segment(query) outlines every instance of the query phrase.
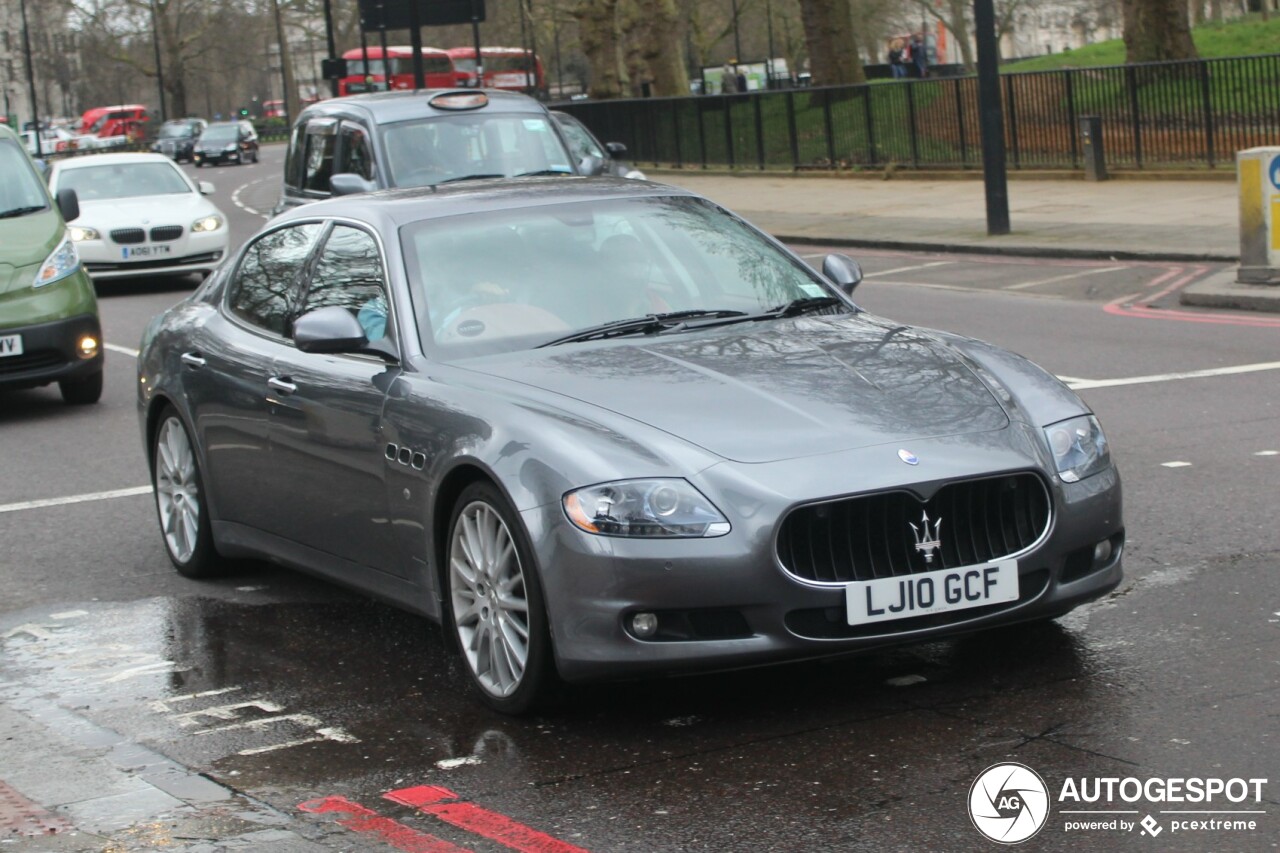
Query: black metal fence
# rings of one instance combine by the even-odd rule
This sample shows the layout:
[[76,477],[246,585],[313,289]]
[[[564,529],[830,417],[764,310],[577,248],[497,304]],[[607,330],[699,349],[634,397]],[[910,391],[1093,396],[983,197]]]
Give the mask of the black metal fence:
[[[664,165],[750,169],[839,169],[880,168],[892,163],[907,168],[982,168],[975,76],[723,95],[568,103],[557,107],[577,116],[603,140],[624,142],[635,162]],[[1280,54],[1262,56],[1002,74],[1001,79],[1009,168],[1081,168],[1078,118],[1101,116],[1105,159],[1112,168],[1211,167],[1233,163],[1236,150],[1262,145],[1280,145]]]

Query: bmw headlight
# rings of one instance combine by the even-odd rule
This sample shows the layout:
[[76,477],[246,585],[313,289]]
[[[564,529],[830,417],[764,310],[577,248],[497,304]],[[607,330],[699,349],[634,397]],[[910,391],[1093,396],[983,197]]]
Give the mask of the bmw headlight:
[[1074,483],[1105,470],[1110,464],[1108,443],[1097,418],[1092,415],[1085,415],[1060,422],[1043,428],[1053,455],[1060,478],[1066,483]]
[[70,235],[68,233],[42,264],[37,272],[33,286],[40,287],[54,283],[71,275],[79,268],[80,262]]
[[71,225],[69,229],[71,240],[75,242],[80,242],[101,239],[98,230],[84,226]]
[[673,478],[618,481],[586,487],[567,493],[563,499],[563,506],[569,520],[580,529],[593,534],[628,537],[663,538],[680,537],[689,538],[722,536],[730,531],[730,524],[713,504],[685,480]]
[[216,231],[224,225],[223,220],[220,216],[212,215],[196,220],[192,226],[192,231],[196,233]]

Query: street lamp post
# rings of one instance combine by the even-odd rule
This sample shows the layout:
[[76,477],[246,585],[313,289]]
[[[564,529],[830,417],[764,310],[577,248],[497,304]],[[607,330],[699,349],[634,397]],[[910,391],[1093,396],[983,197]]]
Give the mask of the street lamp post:
[[155,59],[161,122],[167,121],[164,85],[164,81],[161,57],[159,26],[159,19],[156,0],[151,0],[150,6],[152,15],[153,45]]
[[1010,225],[1002,106],[1001,102],[993,0],[974,0],[974,21],[978,68],[978,91],[980,134],[983,156],[983,169],[988,235],[1010,234]]
[[40,158],[43,154],[38,105],[31,48],[25,0],[19,0],[22,28],[23,47],[25,54],[26,67],[33,120],[36,156]]
[[742,60],[740,40],[739,23],[739,10],[737,0],[731,0],[732,14],[732,22],[734,34],[735,54],[735,63]]

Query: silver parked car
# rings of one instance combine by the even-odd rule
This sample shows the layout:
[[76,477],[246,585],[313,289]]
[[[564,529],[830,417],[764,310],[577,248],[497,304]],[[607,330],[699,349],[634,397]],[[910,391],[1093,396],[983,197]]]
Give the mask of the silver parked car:
[[832,254],[819,274],[772,239],[700,196],[643,181],[573,177],[466,183],[338,198],[292,210],[268,224],[192,295],[149,324],[139,360],[139,404],[163,540],[179,572],[210,575],[231,557],[264,557],[346,584],[440,621],[457,643],[482,700],[501,711],[524,712],[559,678],[574,681],[751,665],[846,652],[1060,615],[1119,584],[1124,536],[1120,480],[1098,421],[1073,391],[1026,359],[979,341],[895,323],[861,311],[849,297],[861,274],[853,260]]

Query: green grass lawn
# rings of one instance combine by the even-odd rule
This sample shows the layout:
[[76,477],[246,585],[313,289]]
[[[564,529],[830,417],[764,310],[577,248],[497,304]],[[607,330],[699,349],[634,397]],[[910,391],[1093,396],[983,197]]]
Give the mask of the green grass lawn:
[[[1192,35],[1201,59],[1280,53],[1280,15],[1264,23],[1256,14],[1241,19],[1220,24],[1212,23],[1193,28]],[[1125,48],[1122,40],[1116,39],[1096,43],[1071,51],[1006,64],[1002,69],[1007,72],[1042,71],[1073,68],[1120,65],[1125,63]]]

